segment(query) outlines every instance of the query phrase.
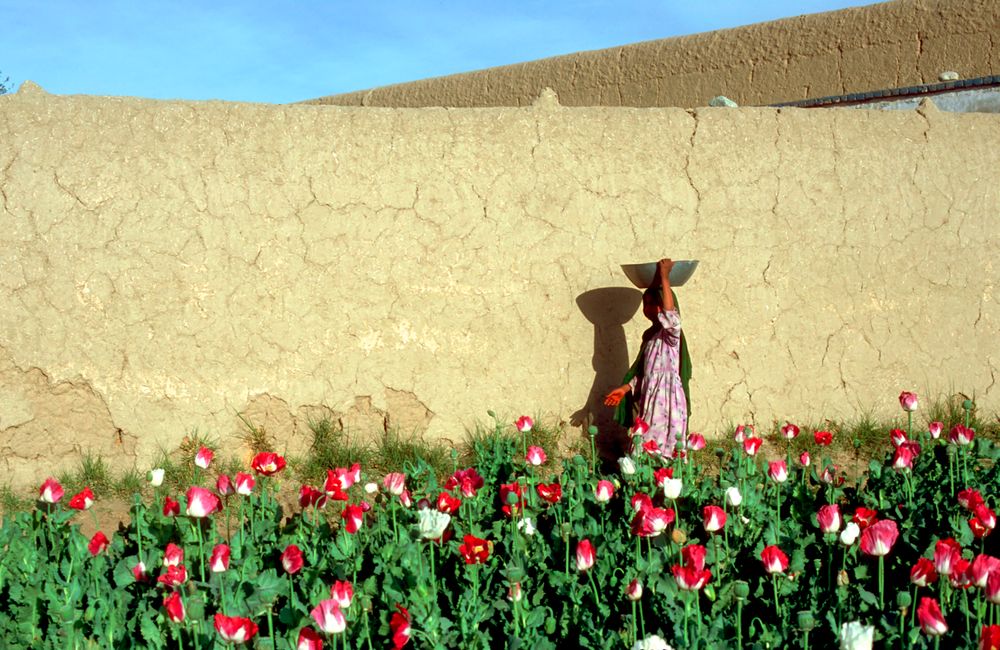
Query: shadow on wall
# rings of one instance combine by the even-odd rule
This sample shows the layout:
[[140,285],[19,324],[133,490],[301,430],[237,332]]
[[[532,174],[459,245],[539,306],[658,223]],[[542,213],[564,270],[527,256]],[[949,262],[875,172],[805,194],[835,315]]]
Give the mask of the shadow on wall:
[[595,375],[586,403],[572,415],[572,425],[585,428],[592,424],[597,426],[600,433],[598,442],[602,456],[615,459],[622,454],[627,437],[624,429],[613,420],[614,409],[603,404],[604,395],[619,385],[631,364],[625,331],[623,325],[632,318],[641,303],[642,292],[634,289],[621,287],[607,287],[588,291],[578,296],[576,302],[585,318],[594,325],[594,346],[592,365]]

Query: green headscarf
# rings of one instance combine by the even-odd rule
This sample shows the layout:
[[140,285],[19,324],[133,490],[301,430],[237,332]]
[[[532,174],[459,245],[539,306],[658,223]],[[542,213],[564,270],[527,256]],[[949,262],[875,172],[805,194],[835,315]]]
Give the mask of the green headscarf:
[[[679,371],[686,402],[688,416],[690,417],[691,409],[689,384],[692,373],[692,368],[684,331],[682,326],[680,341]],[[614,416],[615,421],[626,428],[631,428],[634,423],[634,392],[629,392],[621,401],[616,409]],[[627,384],[635,377],[643,372],[644,364],[644,343],[640,348],[637,358],[628,371],[623,379],[621,384]],[[671,290],[675,307],[680,317],[680,306],[675,293]]]

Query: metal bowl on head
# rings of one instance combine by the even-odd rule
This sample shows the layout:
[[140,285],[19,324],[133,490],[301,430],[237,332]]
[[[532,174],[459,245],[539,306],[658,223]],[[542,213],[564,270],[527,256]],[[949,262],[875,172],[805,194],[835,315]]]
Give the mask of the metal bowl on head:
[[[639,289],[646,289],[650,287],[656,278],[657,262],[636,264],[622,264],[621,268],[630,281]],[[679,287],[686,283],[693,274],[698,265],[699,260],[676,260],[670,272],[669,279],[671,287]]]

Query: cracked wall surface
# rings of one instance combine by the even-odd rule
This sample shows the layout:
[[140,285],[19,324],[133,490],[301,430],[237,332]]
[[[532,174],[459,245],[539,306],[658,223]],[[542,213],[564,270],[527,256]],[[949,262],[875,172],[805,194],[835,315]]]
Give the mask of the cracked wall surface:
[[326,104],[408,107],[437,106],[528,106],[545,86],[556,90],[564,106],[705,106],[715,95],[725,95],[743,105],[761,105],[936,82],[941,71],[957,71],[965,78],[1000,74],[1000,3],[995,0],[897,0],[861,7],[796,17],[725,30],[633,44],[325,97],[311,101]]
[[196,429],[235,449],[246,430],[239,415],[264,428],[278,448],[299,454],[309,446],[308,422],[327,419],[346,430],[373,435],[390,428],[456,440],[491,408],[504,418],[524,413],[584,422],[603,417],[595,399],[617,381],[634,354],[644,324],[619,264],[668,257],[702,261],[692,281],[678,290],[694,362],[692,427],[709,433],[728,422],[851,417],[861,408],[894,414],[899,390],[975,392],[982,408],[998,407],[998,237],[1000,230],[1000,116],[985,114],[843,110],[563,108],[549,95],[532,107],[459,110],[276,106],[48,95],[30,83],[16,95],[0,97],[0,446],[7,479],[31,484],[91,450],[118,464],[145,463]]

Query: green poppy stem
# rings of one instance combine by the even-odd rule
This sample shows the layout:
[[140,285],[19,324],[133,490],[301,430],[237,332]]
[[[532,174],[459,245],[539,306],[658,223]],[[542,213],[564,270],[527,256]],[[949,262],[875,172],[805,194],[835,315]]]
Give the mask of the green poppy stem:
[[435,550],[434,546],[435,542],[432,540],[428,543],[430,558],[431,589],[434,597],[435,608],[437,604],[437,586],[436,579],[435,556]]
[[595,608],[599,609],[600,605],[600,597],[594,577],[593,572],[593,568],[587,571],[590,584],[591,584],[594,600]]
[[392,517],[393,535],[393,543],[398,543],[397,511],[397,503],[396,499],[390,497],[390,509]]
[[202,535],[200,525],[195,523],[195,518],[190,518],[191,524],[195,531],[198,543],[199,553],[199,573],[201,582],[205,583],[205,571],[204,573],[205,562]]
[[772,578],[773,594],[775,611],[777,620],[781,622],[782,618],[780,605],[779,598],[779,591],[777,579],[778,579],[778,574],[774,573],[776,574],[772,574]]
[[200,623],[194,623],[193,625],[192,636],[194,640],[195,650],[200,650],[200,635],[199,631]]
[[737,607],[736,620],[737,648],[743,648],[742,637],[742,620],[743,598],[737,598],[736,609]]
[[597,460],[596,455],[596,435],[597,433],[596,428],[590,433],[591,453],[591,471],[592,475],[597,476],[596,467]]
[[255,519],[255,498],[253,492],[250,495],[250,502],[249,506],[250,512],[251,534],[251,543],[256,544]]
[[690,598],[684,598],[684,648],[691,648],[690,639],[689,628],[690,606]]
[[884,556],[880,555],[879,558],[879,573],[878,577],[879,593],[879,602],[880,610],[884,610]]
[[776,543],[780,543],[781,537],[781,483],[775,483],[776,495],[776,499],[775,512],[777,528],[777,538]]
[[[143,561],[143,547],[142,542],[143,538],[142,529],[143,520],[142,513],[142,508],[141,495],[137,492],[134,496],[136,513],[136,536],[138,547],[138,551],[139,561]],[[96,525],[96,515],[95,513],[95,527]]]
[[631,604],[632,610],[631,628],[632,635],[633,645],[637,645],[639,642],[638,632],[637,613],[637,602],[633,599]]
[[639,618],[640,632],[641,638],[645,638],[645,634],[644,613],[643,608],[641,602],[638,605]]
[[224,615],[228,615],[227,600],[227,595],[225,585],[225,572],[223,572],[218,574],[218,578],[220,586],[220,595],[221,605],[222,611]]
[[269,606],[267,610],[267,614],[268,632],[272,647],[276,647],[274,636],[273,616],[272,611],[273,606]]
[[700,590],[691,590],[691,598],[695,601],[696,617],[696,626],[697,634],[694,648],[700,648],[700,640],[702,636],[702,619],[700,603]]
[[240,557],[242,557],[242,550],[245,544],[245,499],[240,499],[240,511],[239,515],[240,529],[240,545],[241,553]]

